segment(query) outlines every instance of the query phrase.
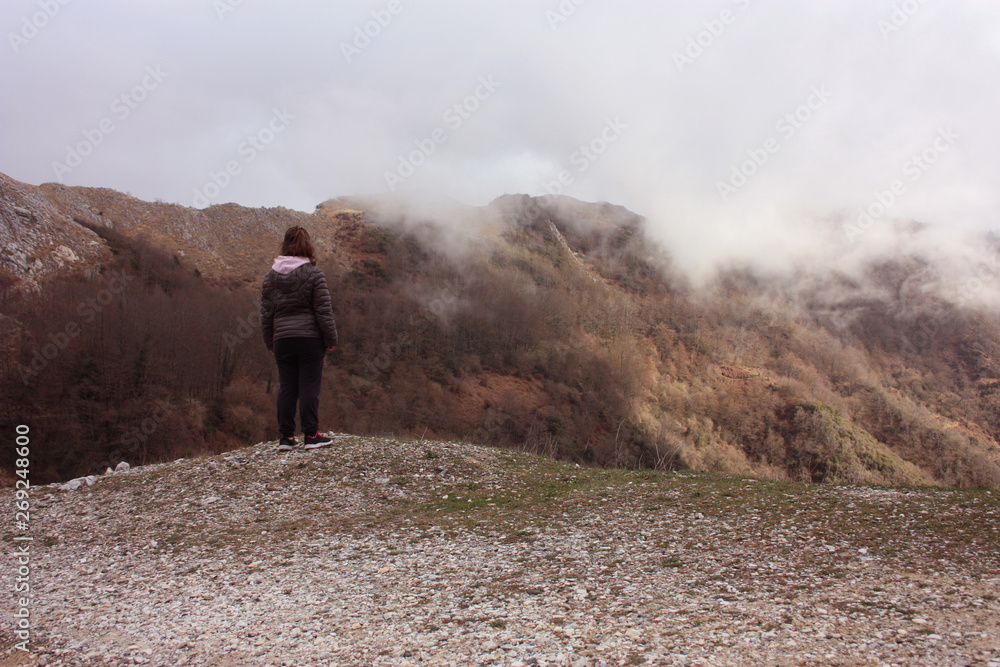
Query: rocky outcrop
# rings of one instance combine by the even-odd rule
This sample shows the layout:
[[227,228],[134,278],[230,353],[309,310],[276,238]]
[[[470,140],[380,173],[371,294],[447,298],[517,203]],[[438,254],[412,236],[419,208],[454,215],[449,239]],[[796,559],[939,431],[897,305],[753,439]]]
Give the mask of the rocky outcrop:
[[0,174],[0,265],[0,272],[7,277],[6,282],[34,291],[39,288],[39,281],[58,271],[74,270],[89,271],[96,264],[108,258],[110,253],[97,234],[74,221],[73,217],[62,210],[37,188],[19,182]]

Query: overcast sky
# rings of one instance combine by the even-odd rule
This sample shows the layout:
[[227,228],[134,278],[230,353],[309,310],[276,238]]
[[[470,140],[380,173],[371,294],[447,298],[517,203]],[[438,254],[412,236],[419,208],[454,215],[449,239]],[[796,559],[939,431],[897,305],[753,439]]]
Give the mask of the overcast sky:
[[395,191],[440,193],[470,204],[485,204],[500,194],[561,192],[581,199],[622,204],[673,231],[678,253],[713,243],[763,250],[787,237],[789,228],[834,215],[906,218],[960,228],[1000,230],[1000,3],[987,0],[823,0],[601,1],[593,0],[399,1],[129,0],[2,0],[0,15],[6,43],[0,49],[0,171],[31,184],[50,182],[116,188],[139,197],[200,206],[231,201],[250,206],[284,206],[306,211],[333,196]]

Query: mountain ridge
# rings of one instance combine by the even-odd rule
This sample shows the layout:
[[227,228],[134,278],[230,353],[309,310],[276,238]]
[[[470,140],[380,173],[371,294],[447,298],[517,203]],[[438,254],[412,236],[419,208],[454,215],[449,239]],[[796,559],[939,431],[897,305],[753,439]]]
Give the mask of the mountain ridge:
[[[895,254],[879,254],[876,242],[848,260],[773,276],[749,267],[722,268],[708,284],[696,286],[677,270],[643,217],[608,203],[589,204],[566,197],[503,195],[485,207],[383,196],[341,197],[322,202],[312,214],[223,204],[202,211],[141,201],[106,189],[29,186],[0,176],[0,240],[4,245],[4,344],[22,355],[4,370],[7,395],[18,397],[21,378],[29,396],[17,400],[28,415],[43,413],[56,394],[70,397],[77,438],[112,441],[86,465],[98,470],[125,457],[122,434],[139,432],[147,456],[169,456],[170,438],[185,432],[199,447],[229,447],[258,440],[269,431],[274,371],[253,340],[256,291],[287,226],[298,223],[310,229],[332,288],[344,340],[328,369],[323,410],[335,423],[360,433],[425,433],[522,448],[588,464],[712,470],[816,481],[1000,487],[1000,414],[994,398],[1000,379],[1000,328],[996,315],[971,300],[950,302],[942,286],[950,266],[925,253],[936,240],[922,229]],[[106,290],[108,268],[139,276],[108,308],[123,348],[109,351],[99,332],[89,329],[51,363],[37,356],[86,291]],[[185,405],[171,412],[169,426],[141,431],[163,397]],[[196,302],[207,346],[192,347],[189,303]],[[59,475],[78,477],[87,458],[67,453]],[[35,361],[56,386],[46,387],[18,371]],[[54,285],[51,295],[36,296],[41,283]],[[981,279],[980,298],[996,285]]]

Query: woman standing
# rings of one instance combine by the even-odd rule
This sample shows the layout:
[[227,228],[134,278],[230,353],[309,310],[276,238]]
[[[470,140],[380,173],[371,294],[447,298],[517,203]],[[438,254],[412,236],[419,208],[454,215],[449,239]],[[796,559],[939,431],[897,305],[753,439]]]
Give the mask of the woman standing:
[[307,231],[301,227],[296,226],[286,230],[280,252],[262,283],[261,310],[262,335],[267,348],[274,356],[278,367],[280,387],[277,398],[277,418],[280,432],[279,451],[290,451],[300,446],[295,439],[295,410],[298,401],[301,427],[304,437],[303,449],[313,449],[332,444],[331,439],[319,433],[318,405],[325,352],[333,349],[338,340],[330,293],[322,270],[315,265],[315,251]]

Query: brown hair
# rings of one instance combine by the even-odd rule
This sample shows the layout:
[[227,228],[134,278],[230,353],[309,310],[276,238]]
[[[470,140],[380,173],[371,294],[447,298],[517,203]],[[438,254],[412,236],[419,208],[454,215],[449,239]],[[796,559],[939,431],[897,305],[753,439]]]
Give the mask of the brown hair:
[[281,247],[280,254],[287,256],[305,257],[315,264],[315,250],[308,233],[305,229],[299,226],[295,226],[288,229],[285,234]]

